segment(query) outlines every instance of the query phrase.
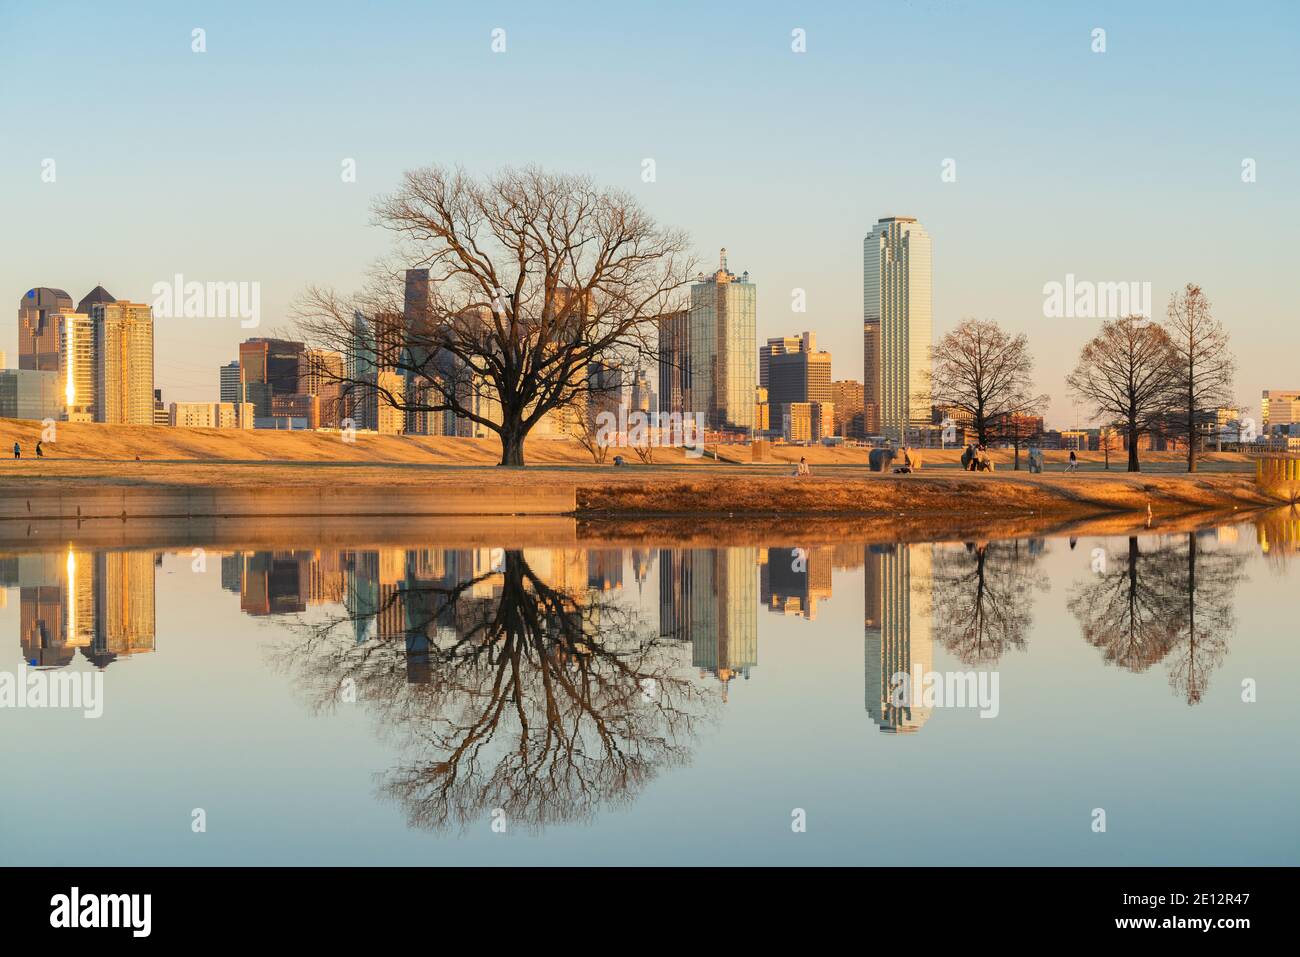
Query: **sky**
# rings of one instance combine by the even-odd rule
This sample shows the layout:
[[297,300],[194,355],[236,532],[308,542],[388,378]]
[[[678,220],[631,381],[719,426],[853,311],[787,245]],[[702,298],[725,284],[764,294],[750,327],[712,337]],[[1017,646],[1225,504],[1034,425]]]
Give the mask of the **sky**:
[[[968,317],[992,319],[1029,339],[1039,391],[1050,394],[1049,427],[1088,422],[1063,382],[1101,320],[1044,316],[1044,284],[1066,280],[1150,282],[1157,317],[1175,289],[1192,280],[1205,289],[1238,357],[1237,398],[1256,415],[1261,388],[1300,388],[1291,280],[1299,219],[1300,5],[1290,2],[907,2],[694,4],[510,3],[50,3],[5,0],[0,11],[0,291],[11,303],[0,346],[17,365],[16,301],[33,285],[59,286],[78,299],[98,283],[119,298],[150,302],[156,281],[259,282],[262,326],[250,332],[233,319],[157,319],[155,380],[168,401],[216,399],[219,371],[248,335],[290,331],[286,312],[309,283],[354,290],[389,240],[371,221],[370,206],[411,168],[437,163],[481,173],[530,162],[630,191],[658,221],[688,230],[706,269],[725,245],[733,272],[747,270],[758,287],[758,340],[813,329],[838,378],[862,378],[862,239],[881,216],[914,215],[934,238],[934,338]],[[654,159],[655,181],[642,181],[643,159]],[[807,312],[793,312],[794,290],[804,290]],[[343,182],[342,164],[355,160],[356,182]],[[493,52],[493,30],[504,30],[505,52]],[[1243,182],[1243,160],[1254,160],[1254,182]],[[194,29],[204,30],[205,52],[194,52]],[[796,29],[807,39],[805,53],[792,50]]]

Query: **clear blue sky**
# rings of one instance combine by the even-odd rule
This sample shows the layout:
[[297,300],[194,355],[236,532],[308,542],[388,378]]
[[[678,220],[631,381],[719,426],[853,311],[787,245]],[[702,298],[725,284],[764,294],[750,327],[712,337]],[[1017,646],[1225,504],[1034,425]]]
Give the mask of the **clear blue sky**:
[[[60,285],[77,298],[101,282],[117,297],[148,301],[153,283],[180,271],[187,279],[260,281],[264,332],[283,326],[285,309],[308,281],[352,288],[387,238],[368,223],[371,197],[393,188],[402,169],[439,161],[479,171],[531,161],[632,190],[660,220],[688,229],[706,263],[727,245],[733,270],[749,270],[759,287],[759,339],[814,328],[839,378],[861,378],[861,240],[875,219],[890,214],[916,215],[934,236],[936,336],[967,316],[993,318],[1031,338],[1042,390],[1054,396],[1049,424],[1072,425],[1075,413],[1062,381],[1096,321],[1043,318],[1043,284],[1069,274],[1100,281],[1151,281],[1158,314],[1172,289],[1191,279],[1202,284],[1231,333],[1240,362],[1237,394],[1257,413],[1260,388],[1300,388],[1293,278],[1299,218],[1300,5],[1290,2],[906,2],[712,5],[659,3],[626,9],[606,3],[496,4],[390,3],[43,3],[9,0],[0,6],[0,297],[11,302],[0,345],[16,364],[16,301],[31,285]],[[232,321],[158,320],[156,380],[168,399],[215,398],[218,368],[248,333]],[[791,289],[807,289],[808,314],[791,313]],[[341,183],[340,162],[357,159],[357,183]],[[206,29],[207,53],[191,53],[192,28]],[[658,182],[641,183],[641,160],[655,158]],[[1241,183],[1241,161],[1257,160],[1258,182]],[[791,52],[792,29],[807,30],[807,53]],[[491,30],[506,30],[507,53],[491,52]],[[1107,52],[1092,53],[1091,31],[1105,28]],[[957,182],[940,181],[945,158],[957,160]],[[44,159],[56,160],[56,183],[40,181]]]

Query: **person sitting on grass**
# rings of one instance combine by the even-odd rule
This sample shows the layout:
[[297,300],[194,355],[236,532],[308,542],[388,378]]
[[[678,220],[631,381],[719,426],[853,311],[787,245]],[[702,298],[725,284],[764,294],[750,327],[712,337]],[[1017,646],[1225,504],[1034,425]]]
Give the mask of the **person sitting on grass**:
[[910,447],[904,447],[902,451],[903,457],[903,464],[893,470],[894,474],[912,474],[919,466],[919,458],[914,456]]
[[794,473],[797,476],[811,476],[810,468],[805,457],[801,457]]
[[985,446],[979,444],[976,460],[976,471],[980,471],[989,472],[993,471],[993,465],[990,454]]

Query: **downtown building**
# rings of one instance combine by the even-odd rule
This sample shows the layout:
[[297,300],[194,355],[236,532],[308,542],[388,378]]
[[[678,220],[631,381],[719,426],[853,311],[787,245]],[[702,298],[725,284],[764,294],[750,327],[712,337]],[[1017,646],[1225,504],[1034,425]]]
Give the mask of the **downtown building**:
[[702,415],[707,430],[750,433],[755,424],[757,379],[756,360],[756,286],[750,281],[748,271],[737,276],[728,270],[725,248],[721,250],[719,270],[709,276],[701,276],[690,288],[691,303],[685,345],[685,411]]
[[924,430],[930,419],[930,406],[923,393],[929,387],[930,354],[932,339],[932,245],[930,236],[914,218],[897,216],[880,219],[864,240],[864,416],[867,434],[881,434],[899,445],[907,442],[910,429]]
[[817,350],[815,333],[805,331],[801,336],[770,340],[760,353],[760,364],[765,380],[759,388],[766,388],[772,429],[779,429],[787,442],[819,441],[834,434],[834,411],[831,375],[831,353]]

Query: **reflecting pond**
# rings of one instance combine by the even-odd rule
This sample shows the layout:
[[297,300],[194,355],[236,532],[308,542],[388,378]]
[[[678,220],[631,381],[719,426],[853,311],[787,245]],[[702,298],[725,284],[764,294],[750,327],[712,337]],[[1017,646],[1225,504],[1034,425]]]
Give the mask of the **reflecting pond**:
[[937,542],[800,540],[798,526],[739,544],[568,539],[550,547],[450,542],[367,544],[363,528],[329,544],[289,536],[277,547],[194,544],[104,548],[45,539],[0,546],[0,698],[6,788],[0,798],[0,858],[6,864],[1225,864],[1300,864],[1296,596],[1300,581],[1300,522],[1290,511],[1227,524]]

